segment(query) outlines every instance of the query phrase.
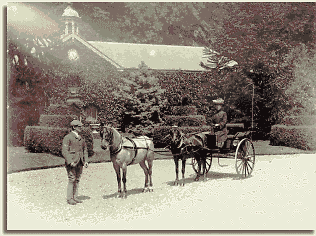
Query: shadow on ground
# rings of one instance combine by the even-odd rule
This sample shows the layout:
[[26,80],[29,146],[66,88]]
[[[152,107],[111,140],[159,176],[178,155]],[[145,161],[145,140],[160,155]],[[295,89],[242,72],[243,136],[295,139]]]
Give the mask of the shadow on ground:
[[[130,195],[136,195],[142,193],[143,193],[143,188],[135,188],[137,189],[127,190],[127,198]],[[119,195],[117,191],[116,193],[114,193],[109,195],[105,195],[104,194],[103,199],[107,200],[106,199],[114,198],[118,198]]]
[[78,199],[81,200],[87,200],[92,199],[88,196],[78,196]]
[[[234,173],[226,173],[216,172],[210,171],[212,172],[207,173],[206,178],[200,177],[201,178],[197,181],[195,181],[196,174],[192,174],[188,177],[183,179],[180,179],[179,184],[181,183],[188,184],[195,182],[205,182],[214,180],[219,179],[223,179],[230,178],[233,180],[239,180],[246,179],[244,178],[238,174]],[[171,186],[175,186],[175,181],[174,180],[166,182],[167,185]],[[251,178],[251,175],[248,177],[246,178]]]

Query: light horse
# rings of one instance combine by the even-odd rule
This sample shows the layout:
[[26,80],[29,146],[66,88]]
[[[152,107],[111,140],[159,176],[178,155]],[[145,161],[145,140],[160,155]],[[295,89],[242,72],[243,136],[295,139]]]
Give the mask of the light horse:
[[[204,148],[205,146],[205,136],[203,133],[190,135],[190,134],[185,135],[176,127],[172,127],[172,128],[167,136],[171,137],[167,147],[171,150],[174,159],[175,165],[176,178],[174,184],[175,185],[181,184],[180,185],[184,186],[184,179],[185,171],[186,159],[191,157],[196,159],[198,164],[198,172],[195,178],[197,182],[202,174],[205,178],[206,172],[206,157],[207,153]],[[179,171],[179,160],[182,160],[182,181],[179,181],[178,173]]]
[[[127,166],[133,164],[139,164],[143,170],[145,175],[145,184],[143,192],[152,191],[152,168],[154,157],[154,145],[152,140],[146,136],[142,136],[132,139],[124,137],[115,129],[112,127],[108,127],[101,124],[100,128],[101,144],[101,148],[105,150],[109,147],[111,161],[116,172],[118,185],[118,189],[119,197],[126,198],[127,196],[126,184],[126,180]],[[121,187],[121,173],[120,169],[122,169],[123,174],[122,178],[123,186],[123,193]],[[147,160],[148,168],[145,162]]]

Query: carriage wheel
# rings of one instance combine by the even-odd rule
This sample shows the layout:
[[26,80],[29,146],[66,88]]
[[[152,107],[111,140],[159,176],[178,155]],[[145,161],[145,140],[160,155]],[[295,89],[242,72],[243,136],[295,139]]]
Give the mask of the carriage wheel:
[[238,144],[235,155],[235,166],[237,174],[241,175],[243,177],[248,177],[252,172],[254,168],[255,160],[255,152],[253,144],[249,139],[245,138],[246,139],[241,140]]
[[[212,154],[211,156],[207,156],[206,159],[206,168],[205,170],[206,172],[205,171],[206,175],[209,171],[211,167],[212,161]],[[192,166],[195,172],[198,174],[198,163],[194,157],[192,159]],[[205,173],[200,173],[201,175]]]

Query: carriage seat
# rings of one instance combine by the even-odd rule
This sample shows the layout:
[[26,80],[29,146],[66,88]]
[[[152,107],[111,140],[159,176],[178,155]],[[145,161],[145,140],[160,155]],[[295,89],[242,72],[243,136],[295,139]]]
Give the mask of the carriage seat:
[[233,139],[238,132],[240,132],[244,131],[244,124],[242,123],[227,123],[226,126],[228,135],[227,133],[227,139]]

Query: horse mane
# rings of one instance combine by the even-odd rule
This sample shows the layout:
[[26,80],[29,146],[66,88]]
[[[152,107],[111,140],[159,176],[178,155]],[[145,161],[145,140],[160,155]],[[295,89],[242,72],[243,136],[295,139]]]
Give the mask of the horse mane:
[[115,146],[120,144],[122,140],[122,137],[120,133],[113,127],[108,127],[112,130],[111,131],[113,138],[112,140],[113,144],[111,145]]

